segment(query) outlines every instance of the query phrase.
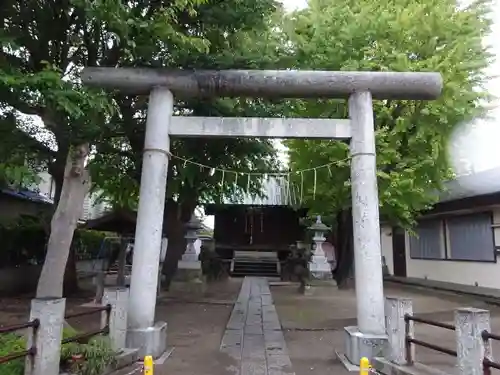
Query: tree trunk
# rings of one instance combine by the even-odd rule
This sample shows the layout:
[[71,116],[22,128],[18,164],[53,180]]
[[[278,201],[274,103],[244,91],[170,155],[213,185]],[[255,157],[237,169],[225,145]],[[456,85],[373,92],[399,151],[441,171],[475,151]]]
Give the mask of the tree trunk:
[[83,208],[83,202],[90,186],[90,178],[89,173],[85,166],[86,159],[89,151],[89,144],[77,146],[69,152],[68,152],[60,198],[51,221],[51,228],[46,257],[38,283],[36,296],[38,298],[49,297],[62,297],[64,277],[72,240],[75,229]]
[[[61,195],[64,181],[65,171],[65,164],[64,159],[67,159],[69,152],[69,148],[62,145],[61,144],[56,156],[56,160],[50,164],[48,170],[54,182],[55,188],[53,200],[53,210],[50,217],[47,218],[46,224],[44,224],[45,230],[48,237],[50,236],[51,228],[50,222],[57,208]],[[76,257],[73,249],[71,246],[68,260],[66,266],[63,288],[65,296],[76,292],[79,290],[76,266]]]
[[[78,276],[76,266],[76,258],[75,253],[70,244],[70,248],[64,274],[63,284],[63,288],[64,296],[67,296],[75,293],[79,291],[78,280]],[[47,254],[48,257],[48,251]]]
[[337,216],[337,235],[338,263],[337,270],[335,273],[335,279],[340,290],[341,289],[347,289],[353,287],[353,267],[354,263],[353,240],[353,233],[352,210],[350,208],[340,212]]
[[195,209],[197,204],[197,200],[193,198],[185,201],[179,205],[175,201],[175,210],[172,209],[174,204],[166,205],[166,211],[168,206],[169,212],[166,212],[166,234],[168,238],[168,245],[167,252],[162,272],[165,276],[165,286],[167,290],[177,269],[178,261],[180,260],[186,249],[185,230],[185,224],[190,220],[191,216]]

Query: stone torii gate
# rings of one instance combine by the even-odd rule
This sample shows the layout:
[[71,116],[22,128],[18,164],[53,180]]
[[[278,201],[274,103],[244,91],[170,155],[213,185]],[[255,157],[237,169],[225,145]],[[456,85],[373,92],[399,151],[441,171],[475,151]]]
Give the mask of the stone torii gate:
[[[171,137],[234,137],[350,139],[352,196],[354,235],[355,280],[357,308],[357,327],[346,327],[346,358],[356,365],[362,356],[372,357],[380,354],[386,339],[379,217],[379,207],[376,170],[374,119],[372,99],[431,100],[439,97],[442,87],[442,79],[439,73],[292,71],[247,71],[237,70],[215,71],[195,71],[129,68],[91,68],[82,71],[83,84],[135,94],[149,94],[145,141],[129,301],[127,347],[140,348],[140,355],[160,356],[166,349],[166,323],[155,322],[155,309],[167,172]],[[241,97],[324,98],[349,98],[349,119],[334,119],[230,118],[173,116],[174,96],[178,98],[200,96]]]

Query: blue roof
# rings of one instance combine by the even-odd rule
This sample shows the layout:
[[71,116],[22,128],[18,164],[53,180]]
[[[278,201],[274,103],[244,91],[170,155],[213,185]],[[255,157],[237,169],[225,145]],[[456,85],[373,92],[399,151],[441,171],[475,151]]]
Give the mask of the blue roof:
[[26,189],[22,189],[18,190],[7,188],[3,188],[5,189],[0,189],[1,194],[7,195],[18,199],[27,200],[35,203],[48,204],[53,204],[52,200],[40,194],[33,191]]

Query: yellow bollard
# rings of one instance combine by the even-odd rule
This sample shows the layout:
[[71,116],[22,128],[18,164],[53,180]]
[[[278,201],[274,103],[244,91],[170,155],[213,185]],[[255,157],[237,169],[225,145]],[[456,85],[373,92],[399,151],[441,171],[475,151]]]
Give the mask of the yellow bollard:
[[368,358],[364,357],[360,359],[360,370],[359,374],[362,375],[369,375],[369,372],[371,367]]
[[153,375],[154,371],[154,367],[153,360],[152,356],[145,356],[144,359],[144,369],[143,374],[146,375]]

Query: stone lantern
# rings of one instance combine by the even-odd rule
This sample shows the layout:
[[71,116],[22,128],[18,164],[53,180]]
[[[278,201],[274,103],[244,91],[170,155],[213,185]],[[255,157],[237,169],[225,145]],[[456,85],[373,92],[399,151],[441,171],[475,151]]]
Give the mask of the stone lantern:
[[322,246],[326,239],[323,235],[331,229],[321,221],[321,216],[318,215],[315,223],[307,229],[314,232],[314,236],[312,239],[315,245],[312,257],[309,263],[309,270],[312,277],[316,279],[332,279],[331,267]]
[[195,243],[198,238],[198,232],[202,227],[201,221],[193,214],[190,219],[186,224],[186,233],[184,237],[187,241],[186,250],[181,259],[178,263],[177,278],[186,281],[188,281],[201,278],[202,274],[201,262],[199,258],[200,249],[195,246]]
[[202,224],[200,220],[193,214],[190,219],[185,225],[186,229],[186,233],[184,237],[187,242],[187,247],[182,259],[186,261],[198,261],[199,253],[199,249],[196,248],[195,245],[196,240],[199,238],[198,231],[202,228]]

